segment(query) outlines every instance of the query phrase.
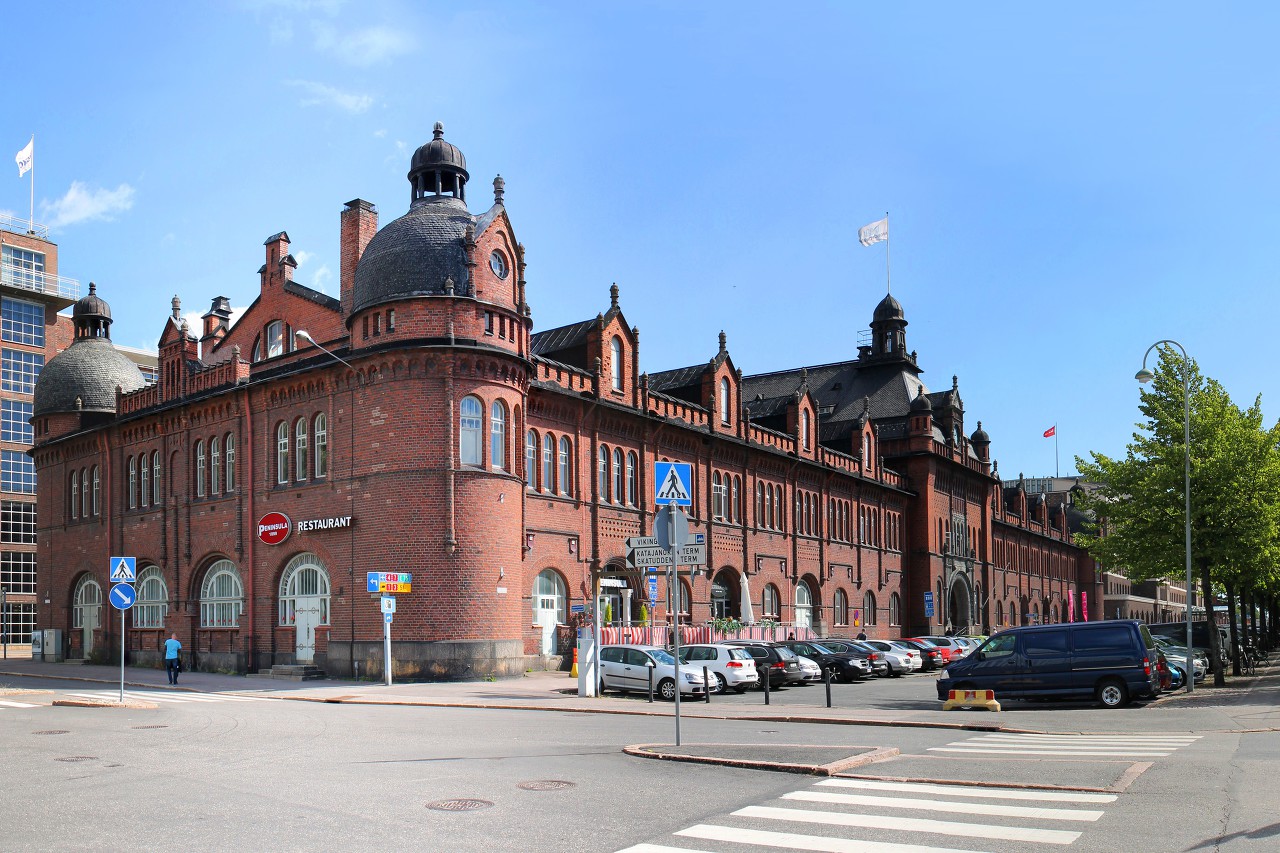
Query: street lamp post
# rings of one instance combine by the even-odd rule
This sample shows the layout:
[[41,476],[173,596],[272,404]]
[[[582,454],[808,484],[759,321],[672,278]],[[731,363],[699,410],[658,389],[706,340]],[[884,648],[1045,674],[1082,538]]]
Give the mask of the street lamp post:
[[[1146,368],[1148,357],[1153,350],[1164,344],[1175,346],[1182,352],[1184,362],[1182,376],[1184,407],[1184,488],[1185,510],[1184,518],[1186,587],[1185,598],[1187,668],[1192,670],[1191,661],[1193,642],[1192,619],[1193,583],[1191,545],[1190,416],[1189,391],[1190,361],[1186,349],[1178,342],[1166,339],[1151,345],[1144,356],[1142,369],[1134,376],[1139,382],[1144,384],[1154,380],[1154,373]],[[1186,693],[1194,692],[1194,671],[1186,676]]]

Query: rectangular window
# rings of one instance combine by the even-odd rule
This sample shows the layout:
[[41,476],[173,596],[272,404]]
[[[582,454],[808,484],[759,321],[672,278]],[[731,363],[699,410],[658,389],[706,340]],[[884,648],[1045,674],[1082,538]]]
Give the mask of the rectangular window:
[[7,399],[0,402],[0,440],[18,443],[29,444],[33,443],[33,431],[30,422],[33,410],[33,403]]
[[386,326],[388,332],[395,332],[395,309],[389,309],[387,313],[387,322]]
[[30,643],[36,622],[36,605],[32,603],[6,603],[5,608],[4,623],[8,631],[8,642],[18,644]]
[[0,491],[12,493],[27,494],[36,494],[36,475],[33,459],[25,453],[20,451],[5,450],[0,452]]
[[45,291],[45,255],[39,252],[5,244],[0,251],[0,283],[9,286],[41,292]]
[[281,355],[284,351],[283,325],[282,321],[274,321],[268,325],[266,333],[267,343],[267,358]]
[[490,311],[484,311],[485,331],[485,335],[494,335],[494,314]]
[[5,348],[0,355],[0,387],[3,391],[27,394],[32,394],[37,379],[44,364],[43,354],[25,352]]
[[5,500],[0,502],[0,544],[36,545],[36,503]]
[[717,481],[713,482],[712,488],[713,496],[713,515],[716,520],[725,520],[727,509],[727,485],[723,482]]
[[36,553],[26,552],[0,551],[0,581],[9,593],[28,594],[36,594]]
[[3,296],[0,300],[0,336],[4,341],[39,347],[43,347],[45,342],[44,307],[40,304]]

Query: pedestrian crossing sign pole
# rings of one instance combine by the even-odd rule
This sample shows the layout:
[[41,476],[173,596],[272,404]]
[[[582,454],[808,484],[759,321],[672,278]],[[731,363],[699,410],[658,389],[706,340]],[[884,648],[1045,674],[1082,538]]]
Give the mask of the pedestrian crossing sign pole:
[[670,553],[668,588],[672,596],[673,606],[669,608],[672,618],[672,624],[675,688],[674,693],[675,745],[680,746],[680,711],[681,683],[679,641],[680,590],[676,562],[677,551],[689,541],[688,519],[679,507],[692,505],[692,467],[690,463],[667,462],[654,462],[655,504],[666,504],[656,517],[654,533],[660,545]]

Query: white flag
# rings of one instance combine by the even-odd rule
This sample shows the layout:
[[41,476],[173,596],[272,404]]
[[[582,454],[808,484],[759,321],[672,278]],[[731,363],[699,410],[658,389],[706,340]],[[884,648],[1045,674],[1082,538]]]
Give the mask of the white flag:
[[863,246],[869,246],[875,243],[888,239],[888,217],[869,224],[859,229],[859,240]]
[[15,157],[15,161],[19,169],[19,177],[23,176],[33,167],[34,135],[30,142],[23,149],[19,151]]

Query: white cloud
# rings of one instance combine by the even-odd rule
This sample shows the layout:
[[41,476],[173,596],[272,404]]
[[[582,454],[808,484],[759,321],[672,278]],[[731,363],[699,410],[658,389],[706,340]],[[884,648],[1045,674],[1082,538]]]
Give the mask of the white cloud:
[[313,253],[302,250],[291,253],[300,266],[305,265],[314,255]]
[[117,214],[132,209],[135,190],[125,183],[112,190],[98,188],[92,189],[82,182],[74,181],[65,195],[52,202],[41,202],[42,216],[50,226],[55,228],[87,221],[112,221]]
[[368,95],[346,92],[319,82],[300,80],[288,80],[286,84],[303,90],[304,96],[300,101],[300,106],[331,106],[353,114],[363,113],[373,104],[374,99]]
[[386,137],[387,133],[387,129],[379,129],[373,133],[374,137],[380,139]]
[[330,54],[337,59],[348,64],[362,67],[387,62],[398,56],[413,51],[414,41],[405,31],[388,26],[376,26],[353,30],[340,30],[328,22],[314,22],[312,26],[316,49]]
[[311,277],[311,287],[323,293],[328,293],[327,284],[333,280],[333,272],[327,264],[323,264],[315,270]]

